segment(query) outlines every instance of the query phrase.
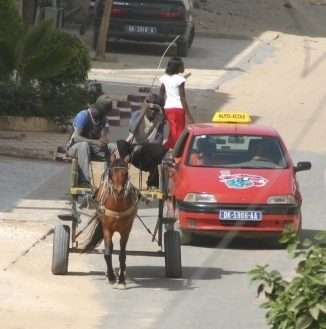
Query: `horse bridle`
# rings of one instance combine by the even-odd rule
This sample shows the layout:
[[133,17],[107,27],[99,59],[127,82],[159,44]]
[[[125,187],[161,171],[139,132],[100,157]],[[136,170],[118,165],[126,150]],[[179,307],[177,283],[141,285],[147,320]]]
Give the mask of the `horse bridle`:
[[[108,184],[108,189],[114,196],[117,199],[121,197],[126,197],[128,194],[130,190],[130,186],[131,182],[130,175],[128,168],[129,167],[112,167],[112,164],[108,169],[108,180],[109,186]],[[113,185],[113,183],[111,179],[111,170],[113,170],[114,169],[118,169],[127,171],[128,175],[127,181],[120,192],[115,189]]]

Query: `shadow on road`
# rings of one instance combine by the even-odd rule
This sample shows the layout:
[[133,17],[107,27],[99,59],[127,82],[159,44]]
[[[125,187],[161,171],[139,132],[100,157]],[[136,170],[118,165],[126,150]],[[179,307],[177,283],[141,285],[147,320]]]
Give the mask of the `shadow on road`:
[[[227,276],[237,274],[244,274],[247,272],[237,271],[225,271],[220,268],[183,266],[182,272],[183,270],[182,278],[176,279],[163,277],[165,271],[163,266],[128,266],[127,270],[128,276],[127,286],[129,284],[128,289],[141,288],[163,289],[168,291],[191,290],[198,288],[192,285],[192,280],[201,280],[205,281],[210,280],[216,280],[223,279],[223,276]],[[106,280],[105,273],[101,271],[90,271],[88,272],[68,272],[67,276],[101,276],[96,280],[104,281]],[[137,286],[130,286],[130,284],[134,284]],[[119,271],[116,268],[116,273]]]

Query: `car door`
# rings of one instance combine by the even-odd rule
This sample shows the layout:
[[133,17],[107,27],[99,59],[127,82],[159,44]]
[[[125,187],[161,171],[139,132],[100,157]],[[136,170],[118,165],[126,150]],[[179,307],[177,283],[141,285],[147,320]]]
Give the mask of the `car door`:
[[[185,161],[186,161],[187,154],[190,138],[191,140],[191,135],[190,131],[186,128],[180,136],[172,151],[171,157],[175,160],[179,167],[184,165]],[[182,182],[182,175],[179,174],[179,169],[171,169],[170,172],[169,189],[169,193],[172,197],[173,196],[175,195],[175,191]]]

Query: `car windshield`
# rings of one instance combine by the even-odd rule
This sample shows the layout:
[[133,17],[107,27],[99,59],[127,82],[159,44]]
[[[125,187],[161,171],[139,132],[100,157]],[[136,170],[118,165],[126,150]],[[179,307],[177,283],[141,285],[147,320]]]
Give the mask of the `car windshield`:
[[288,164],[284,155],[284,151],[279,140],[275,137],[262,136],[244,135],[199,135],[194,137],[188,156],[187,164],[191,166],[217,167],[234,168],[254,168],[278,169],[287,168]]

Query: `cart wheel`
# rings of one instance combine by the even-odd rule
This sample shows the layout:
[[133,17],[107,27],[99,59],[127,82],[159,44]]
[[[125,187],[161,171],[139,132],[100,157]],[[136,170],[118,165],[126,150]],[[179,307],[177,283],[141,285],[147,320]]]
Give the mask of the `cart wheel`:
[[173,278],[180,278],[182,275],[181,254],[180,239],[178,231],[168,231],[164,233],[164,238],[165,260],[165,271],[166,277]]
[[56,225],[54,232],[53,244],[52,267],[52,273],[55,275],[59,275],[66,274],[68,269],[69,244],[70,234],[70,227],[67,225]]
[[175,205],[175,218],[177,219],[176,224],[176,230],[179,232],[180,236],[180,244],[183,245],[187,245],[191,244],[191,243],[193,239],[193,233],[187,232],[181,229],[180,230],[178,215],[178,207],[176,203]]
[[[168,208],[167,203],[168,202],[164,201],[163,206],[163,210],[162,217],[164,218],[171,217],[168,214],[168,210],[167,210]],[[174,230],[174,223],[167,223],[169,224],[165,224],[165,229],[166,231],[173,230]]]
[[78,160],[76,159],[72,159],[71,170],[71,187],[75,187],[78,186]]

